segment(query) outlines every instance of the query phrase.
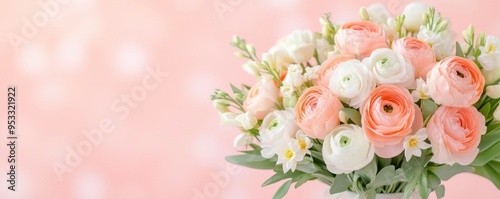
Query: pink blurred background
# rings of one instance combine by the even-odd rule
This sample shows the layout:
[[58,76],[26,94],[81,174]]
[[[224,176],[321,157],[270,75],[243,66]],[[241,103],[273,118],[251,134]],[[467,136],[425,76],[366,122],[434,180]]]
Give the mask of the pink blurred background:
[[[409,0],[366,0],[358,1],[322,0],[318,1],[278,0],[255,1],[239,0],[172,0],[166,1],[144,0],[101,1],[95,0],[19,0],[0,2],[0,83],[1,87],[0,110],[0,198],[86,199],[187,198],[224,198],[271,198],[279,186],[259,187],[273,173],[231,166],[224,160],[225,156],[236,154],[231,142],[237,134],[237,129],[220,126],[218,113],[212,107],[209,97],[215,88],[229,89],[228,82],[252,84],[256,80],[242,70],[241,66],[245,61],[232,56],[234,50],[229,44],[233,35],[239,35],[255,45],[259,53],[267,51],[278,38],[296,29],[320,30],[318,18],[331,11],[333,21],[339,23],[356,20],[359,7],[380,1],[393,13],[400,13]],[[500,36],[498,4],[495,0],[444,0],[440,1],[421,1],[436,7],[445,17],[449,17],[458,33],[472,23],[480,31]],[[7,156],[6,105],[7,85],[16,85],[18,114],[17,183],[16,192],[7,191]],[[469,174],[461,174],[446,182],[446,198],[500,198],[500,192],[488,180]],[[328,186],[315,182],[310,182],[296,190],[292,188],[285,198],[321,198]],[[84,145],[91,148],[80,148],[86,152],[78,163],[59,178],[53,167],[57,163],[66,164],[68,152]],[[112,132],[105,133],[98,129],[103,121],[113,126]],[[93,131],[98,144],[87,145],[90,139],[83,132]],[[26,23],[35,23],[28,35],[23,33]],[[14,46],[11,41],[14,34],[23,38]],[[227,6],[225,11],[219,13],[213,5]],[[160,70],[153,78],[151,70]],[[133,96],[127,105],[128,96]],[[224,176],[229,178],[219,181]]]

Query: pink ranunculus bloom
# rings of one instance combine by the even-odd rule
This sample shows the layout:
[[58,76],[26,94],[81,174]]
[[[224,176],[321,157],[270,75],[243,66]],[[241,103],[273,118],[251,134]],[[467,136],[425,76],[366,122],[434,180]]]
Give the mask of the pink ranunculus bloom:
[[447,106],[458,107],[469,107],[479,100],[480,97],[483,92],[483,88],[485,84],[485,80],[479,69],[475,63],[468,59],[456,56],[452,56],[444,59],[437,63],[427,75],[427,84],[431,98],[437,103]]
[[427,125],[427,129],[428,137],[431,143],[434,155],[431,160],[436,163],[450,164],[457,163],[464,165],[469,165],[476,157],[479,151],[478,146],[480,142],[481,136],[486,131],[485,120],[484,116],[471,106],[466,108],[442,106],[438,108],[429,121]]
[[413,99],[408,90],[402,87],[394,85],[381,85],[373,90],[363,104],[361,105],[360,112],[362,116],[362,125],[367,137],[375,146],[377,155],[384,158],[391,158],[396,156],[404,150],[403,143],[404,138],[413,132],[415,132],[423,126],[423,120],[421,111],[417,105],[413,103]]
[[436,58],[434,52],[430,46],[426,43],[418,39],[409,37],[404,37],[394,42],[392,46],[393,50],[402,54],[405,59],[409,60],[415,69],[415,78],[421,78],[425,79],[428,73],[436,63]]
[[358,56],[362,58],[370,56],[371,52],[376,49],[381,48],[388,48],[386,41],[386,37],[383,30],[375,23],[368,21],[361,21],[355,22],[345,23],[340,29],[335,36],[335,42],[337,47],[343,55],[347,55]]
[[257,119],[261,120],[269,113],[276,108],[276,103],[278,103],[279,90],[273,81],[263,79],[257,83],[250,89],[244,102],[243,107],[253,115]]
[[340,100],[332,94],[330,90],[326,88],[318,86],[314,86],[307,89],[300,97],[295,107],[295,112],[298,125],[308,136],[316,138],[324,139],[327,134],[329,133],[340,123],[339,118],[339,113],[343,106]]
[[323,87],[328,88],[330,79],[332,72],[336,67],[339,63],[354,59],[355,59],[355,57],[351,55],[336,55],[329,58],[322,63],[318,77],[315,82],[315,85],[318,85]]

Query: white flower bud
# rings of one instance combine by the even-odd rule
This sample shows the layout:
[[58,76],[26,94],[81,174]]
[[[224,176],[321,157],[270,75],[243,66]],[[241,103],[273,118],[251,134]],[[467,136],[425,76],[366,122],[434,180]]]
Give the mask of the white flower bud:
[[358,13],[361,19],[361,20],[366,21],[370,20],[370,17],[368,12],[366,8],[365,7],[361,7]]
[[229,112],[228,106],[230,106],[226,103],[223,102],[225,101],[218,99],[214,100],[213,99],[213,104],[216,109],[221,113]]
[[487,96],[493,99],[497,99],[500,98],[500,85],[491,85],[486,88],[486,92]]
[[495,110],[493,114],[494,118],[496,121],[500,121],[500,106],[498,106],[496,110]]
[[348,115],[343,112],[345,111],[339,111],[339,119],[342,123],[347,124],[348,124],[349,117],[347,116]]
[[242,133],[238,135],[237,135],[234,140],[233,144],[235,148],[240,148],[245,147],[252,143],[253,141],[253,136],[248,133]]
[[241,127],[247,130],[254,128],[257,124],[257,119],[249,113],[251,112],[248,112],[240,114],[234,118],[240,123]]
[[424,25],[425,20],[424,19],[425,13],[427,13],[429,8],[428,6],[422,3],[413,2],[413,3],[408,4],[405,8],[403,12],[403,15],[405,15],[405,19],[403,23],[404,26],[410,31],[414,32],[418,32],[420,28],[421,25]]
[[226,126],[241,127],[241,123],[237,120],[236,119],[236,114],[232,112],[225,112],[221,114],[221,124]]
[[260,77],[260,72],[258,67],[256,63],[257,62],[251,61],[248,62],[244,64],[243,65],[243,69],[250,74],[257,77]]

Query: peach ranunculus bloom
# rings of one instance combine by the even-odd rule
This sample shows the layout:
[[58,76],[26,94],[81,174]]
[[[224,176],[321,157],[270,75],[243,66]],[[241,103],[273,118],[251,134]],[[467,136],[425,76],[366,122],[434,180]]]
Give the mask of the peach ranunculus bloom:
[[472,61],[462,57],[452,56],[444,59],[437,63],[427,75],[427,84],[431,98],[437,103],[447,106],[458,107],[469,107],[478,101],[483,92],[485,80],[476,64]]
[[368,21],[361,21],[355,22],[345,23],[340,29],[335,36],[335,42],[337,47],[341,53],[345,55],[358,56],[362,58],[370,56],[371,52],[376,49],[381,48],[388,48],[386,41],[386,37],[383,30],[375,23]]
[[334,55],[326,60],[321,64],[320,73],[319,71],[318,77],[315,81],[315,85],[318,85],[323,87],[328,88],[330,79],[331,76],[333,71],[339,63],[354,59],[355,59],[355,57],[351,55]]
[[427,77],[427,73],[431,70],[436,63],[436,58],[434,52],[430,46],[426,43],[418,39],[409,37],[405,37],[398,40],[393,43],[392,48],[394,51],[398,52],[414,66],[415,70],[415,77],[419,79],[419,77],[424,79]]
[[308,136],[321,139],[324,139],[326,135],[332,131],[340,123],[339,118],[339,113],[343,106],[340,100],[332,94],[330,90],[326,88],[318,86],[313,86],[304,91],[304,92],[300,97],[295,107],[295,112],[298,125]]
[[402,143],[405,137],[413,132],[415,132],[423,126],[423,119],[421,111],[417,105],[413,103],[413,99],[408,90],[402,87],[394,85],[381,85],[373,90],[363,104],[361,105],[360,112],[362,116],[362,125],[367,137],[375,146],[377,155],[384,158],[391,158],[396,156],[404,150],[403,143]]
[[476,157],[479,151],[478,147],[481,137],[486,131],[485,120],[484,116],[471,106],[466,108],[442,106],[438,108],[429,121],[427,125],[427,134],[432,146],[432,150],[434,154],[431,160],[436,163],[450,164],[457,163],[464,165],[469,165]]
[[279,91],[274,82],[270,80],[262,79],[254,85],[252,87],[249,91],[246,99],[244,102],[243,107],[253,115],[257,119],[261,120],[269,113],[276,108],[276,103],[278,103]]

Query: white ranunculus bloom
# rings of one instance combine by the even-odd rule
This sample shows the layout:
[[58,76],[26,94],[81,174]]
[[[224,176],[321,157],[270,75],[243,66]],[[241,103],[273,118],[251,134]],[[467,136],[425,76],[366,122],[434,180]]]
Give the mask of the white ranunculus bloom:
[[481,54],[478,58],[478,60],[483,67],[484,70],[490,71],[497,67],[500,67],[500,39],[494,36],[487,36],[486,39],[485,46],[478,47],[480,48]]
[[250,112],[245,112],[247,113],[244,113],[237,115],[235,119],[240,123],[242,128],[246,130],[248,130],[254,128],[257,124],[258,121],[257,120]]
[[417,38],[425,42],[430,45],[435,53],[436,57],[436,59],[441,60],[453,54],[453,50],[455,43],[454,39],[455,35],[455,34],[450,28],[450,26],[445,30],[439,33],[436,33],[430,30],[425,26],[421,26],[419,34],[418,32]]
[[325,162],[329,171],[335,174],[349,173],[353,171],[358,170],[366,166],[373,160],[375,152],[375,148],[366,137],[362,128],[356,125],[348,124],[338,126],[329,134],[325,137],[322,151]]
[[387,20],[392,16],[384,5],[380,3],[376,3],[371,5],[366,8],[367,11],[369,16],[369,20],[376,23],[380,25],[387,24]]
[[373,76],[378,84],[384,85],[385,84],[389,84],[398,85],[410,89],[415,88],[414,69],[410,62],[405,60],[403,56],[399,53],[386,48],[382,48],[374,50],[370,57],[364,59],[363,62],[371,71]]
[[274,156],[277,152],[277,148],[283,140],[285,138],[289,138],[294,136],[299,129],[299,128],[296,124],[295,118],[295,114],[293,109],[288,109],[284,110],[276,110],[268,114],[264,119],[259,129],[259,137],[261,141],[260,145],[263,149],[261,151],[261,155],[266,158],[270,158]]
[[355,108],[359,108],[364,101],[368,96],[372,90],[376,87],[376,83],[369,69],[363,63],[358,60],[350,60],[345,62],[339,63],[333,71],[329,83],[329,89],[344,102],[348,103],[351,107]]
[[316,38],[313,32],[308,30],[296,30],[278,42],[287,50],[289,56],[294,63],[302,63],[309,60],[314,56],[314,52],[316,45]]
[[413,32],[418,32],[422,24],[423,26],[425,21],[424,15],[425,17],[425,13],[427,13],[429,8],[428,6],[422,3],[413,2],[413,3],[408,4],[405,8],[402,14],[405,15],[405,19],[403,23],[404,27],[409,30]]
[[253,136],[251,134],[247,133],[241,133],[235,137],[233,144],[235,148],[241,148],[246,147],[253,142]]
[[495,85],[487,86],[486,91],[487,96],[493,99],[496,99],[500,98],[500,85],[499,84]]

